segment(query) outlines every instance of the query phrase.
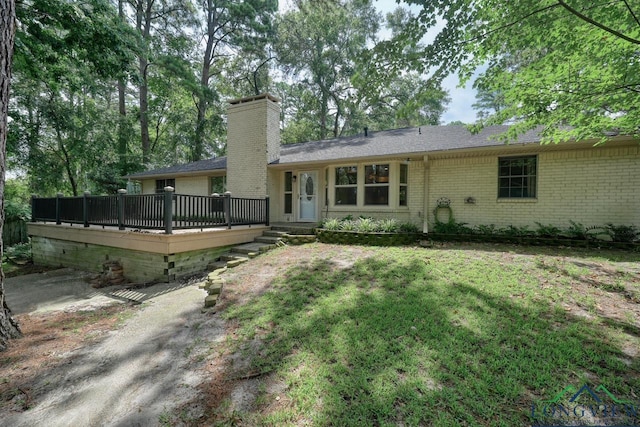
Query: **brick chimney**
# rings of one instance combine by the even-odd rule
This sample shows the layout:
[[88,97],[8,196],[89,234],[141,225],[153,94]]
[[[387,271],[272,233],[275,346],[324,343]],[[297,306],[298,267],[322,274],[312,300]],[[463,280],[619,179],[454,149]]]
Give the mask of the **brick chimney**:
[[262,198],[268,194],[267,187],[267,165],[280,159],[280,132],[279,127],[280,113],[279,100],[268,93],[259,95],[230,101],[228,113],[227,150],[227,188],[235,197]]

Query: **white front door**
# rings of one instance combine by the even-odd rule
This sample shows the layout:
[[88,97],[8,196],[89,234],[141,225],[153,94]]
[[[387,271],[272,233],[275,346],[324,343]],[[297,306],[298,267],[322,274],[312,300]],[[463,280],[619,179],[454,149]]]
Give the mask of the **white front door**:
[[310,222],[317,222],[318,191],[318,172],[314,171],[298,172],[299,192],[299,221]]

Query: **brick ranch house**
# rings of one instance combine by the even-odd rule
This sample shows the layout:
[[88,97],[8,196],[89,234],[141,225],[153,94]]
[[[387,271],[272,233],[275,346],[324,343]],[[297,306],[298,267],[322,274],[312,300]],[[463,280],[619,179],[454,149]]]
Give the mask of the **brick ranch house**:
[[618,137],[600,146],[594,146],[594,140],[542,145],[536,132],[526,133],[510,144],[504,144],[493,137],[506,131],[507,126],[491,126],[474,135],[463,126],[430,126],[363,133],[356,136],[286,145],[281,145],[279,131],[280,111],[277,98],[264,94],[231,101],[228,113],[228,131],[227,156],[133,174],[127,178],[140,182],[143,194],[158,192],[166,185],[173,186],[178,194],[207,195],[229,191],[237,197],[270,197],[270,221],[275,222],[319,222],[325,218],[363,215],[378,218],[394,218],[415,223],[427,232],[436,220],[434,212],[439,199],[448,198],[454,219],[471,225],[494,224],[499,227],[533,225],[537,222],[567,227],[570,220],[589,226],[609,223],[640,226],[640,144],[633,138]]

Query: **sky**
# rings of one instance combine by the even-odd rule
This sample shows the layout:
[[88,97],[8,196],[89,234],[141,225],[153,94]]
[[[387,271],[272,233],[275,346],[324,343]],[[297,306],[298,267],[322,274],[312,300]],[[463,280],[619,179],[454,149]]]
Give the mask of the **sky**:
[[[477,92],[471,87],[472,83],[468,83],[465,87],[459,88],[457,75],[453,75],[446,78],[443,82],[444,89],[448,90],[451,100],[440,121],[444,124],[459,120],[465,123],[473,123],[476,119],[476,113],[471,106],[476,100],[475,96]],[[384,15],[392,11],[400,5],[395,0],[375,0],[374,5],[378,11]],[[280,10],[283,11],[291,7],[291,0],[279,0]],[[379,37],[383,38],[389,35],[382,31]],[[415,11],[419,10],[415,5],[409,8]],[[402,3],[403,8],[409,6]]]

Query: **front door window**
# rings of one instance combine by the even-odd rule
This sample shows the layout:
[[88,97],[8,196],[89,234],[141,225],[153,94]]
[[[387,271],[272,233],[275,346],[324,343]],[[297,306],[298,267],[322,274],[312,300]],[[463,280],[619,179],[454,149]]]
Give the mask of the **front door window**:
[[299,189],[300,201],[300,211],[299,220],[304,221],[315,222],[317,218],[318,182],[318,174],[314,171],[307,172],[299,172],[298,181],[300,185]]

